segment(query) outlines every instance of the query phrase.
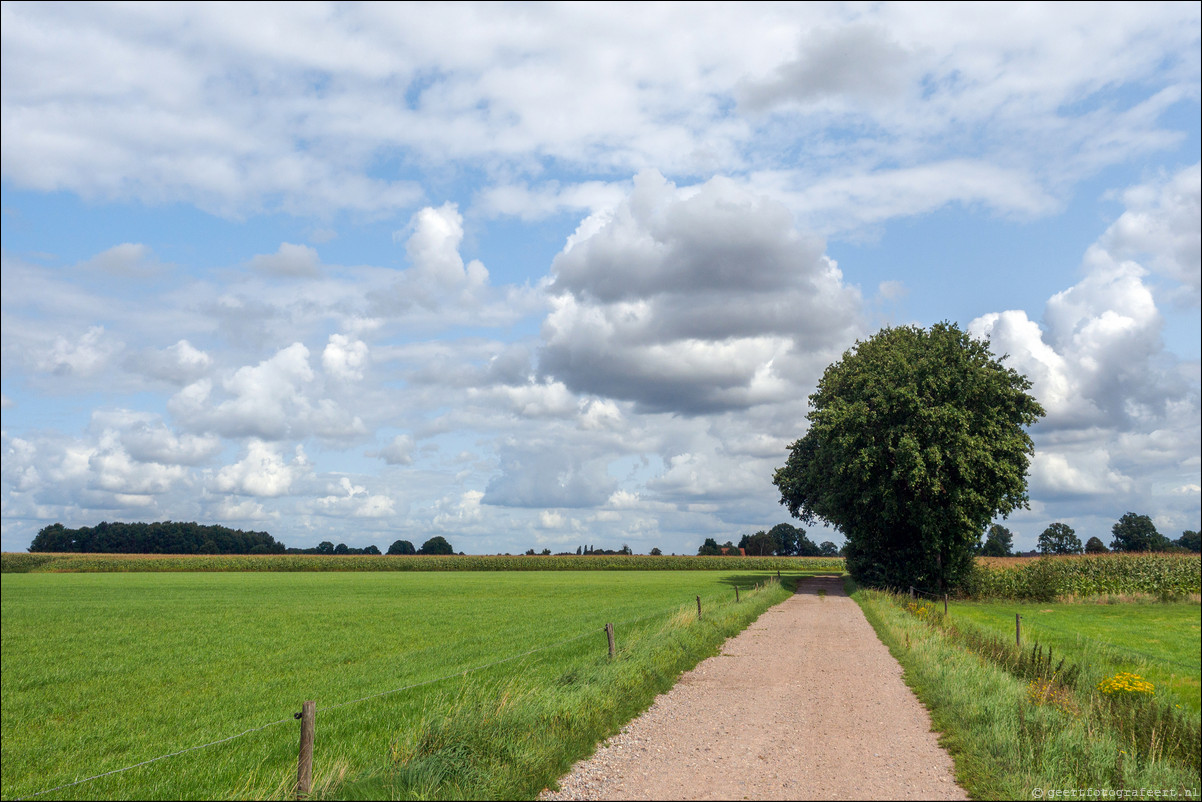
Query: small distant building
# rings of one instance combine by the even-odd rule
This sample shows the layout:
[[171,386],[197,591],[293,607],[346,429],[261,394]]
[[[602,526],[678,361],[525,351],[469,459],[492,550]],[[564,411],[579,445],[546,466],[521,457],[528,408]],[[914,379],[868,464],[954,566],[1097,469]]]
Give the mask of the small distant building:
[[[722,555],[728,555],[731,551],[730,547],[720,547]],[[737,548],[739,556],[746,556],[745,548]]]

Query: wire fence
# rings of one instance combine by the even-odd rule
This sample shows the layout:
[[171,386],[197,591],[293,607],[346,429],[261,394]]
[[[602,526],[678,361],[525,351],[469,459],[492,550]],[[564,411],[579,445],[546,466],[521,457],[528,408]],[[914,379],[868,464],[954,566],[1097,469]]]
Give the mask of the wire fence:
[[[596,629],[591,629],[572,637],[483,664],[435,678],[372,694],[320,708],[316,711],[328,711],[403,692],[465,676],[538,653],[554,649],[596,634]],[[227,743],[296,719],[301,714],[295,714],[221,739],[171,752],[120,768],[107,771],[36,792],[15,799],[31,799],[141,767],[184,754]],[[675,605],[654,612],[612,623],[613,626],[627,626],[663,616],[682,609],[685,605]]]
[[[1023,616],[1023,620],[1028,622],[1027,626],[1032,626],[1081,640],[1094,643],[1111,650],[1137,656],[1147,661],[1171,665],[1191,671],[1200,671],[1200,666],[1196,664],[1192,665],[1148,653],[1072,631],[1059,628],[1037,620],[1032,621]],[[916,593],[939,600],[945,599],[945,595],[932,593],[910,585],[910,590],[912,594]]]

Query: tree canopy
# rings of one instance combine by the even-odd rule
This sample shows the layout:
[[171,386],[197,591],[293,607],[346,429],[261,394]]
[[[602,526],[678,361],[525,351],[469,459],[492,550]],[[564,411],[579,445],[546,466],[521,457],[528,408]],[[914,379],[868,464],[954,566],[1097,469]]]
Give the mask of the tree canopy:
[[988,529],[985,540],[980,551],[981,556],[1002,557],[1011,556],[1013,547],[1013,535],[1008,528],[997,524],[991,524]]
[[1068,554],[1078,554],[1083,551],[1083,547],[1073,528],[1061,522],[1055,522],[1046,527],[1037,540],[1040,553],[1061,555]]
[[810,401],[809,431],[791,446],[788,461],[773,478],[790,513],[808,523],[821,518],[843,531],[848,571],[861,583],[897,587],[955,584],[969,568],[981,532],[994,517],[1027,506],[1026,473],[1035,448],[1026,430],[1045,413],[1029,392],[1031,381],[995,358],[987,345],[945,321],[928,330],[917,327],[887,328],[851,349],[827,369]]
[[442,536],[434,536],[428,540],[417,550],[417,554],[428,555],[449,555],[454,554],[453,546]]
[[40,529],[29,548],[30,552],[125,553],[134,554],[250,554],[283,553],[286,547],[266,532],[246,532],[217,525],[204,525],[194,522],[163,521],[151,523],[102,522],[94,527],[66,528],[60,522]]
[[1112,528],[1113,539],[1110,548],[1115,551],[1134,552],[1162,551],[1167,549],[1171,544],[1167,538],[1160,534],[1149,516],[1127,511]]

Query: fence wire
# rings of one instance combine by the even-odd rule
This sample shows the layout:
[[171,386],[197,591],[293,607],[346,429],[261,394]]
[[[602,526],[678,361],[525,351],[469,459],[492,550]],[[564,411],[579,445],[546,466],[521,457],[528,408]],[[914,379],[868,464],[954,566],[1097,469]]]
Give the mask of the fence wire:
[[[1023,620],[1027,622],[1029,627],[1040,628],[1078,639],[1091,642],[1112,650],[1138,656],[1146,660],[1156,663],[1164,663],[1192,671],[1199,671],[1199,666],[1186,664],[1167,658],[1161,657],[1075,632],[1058,628],[1024,616]],[[944,596],[925,591],[914,586],[910,586],[911,591],[940,600]]]
[[[316,709],[318,711],[328,711],[369,700],[429,685],[470,674],[543,651],[559,647],[595,634],[597,630],[590,630],[576,636],[554,643],[539,647],[485,664],[424,681]],[[269,728],[295,720],[295,716],[291,716],[211,742],[186,748],[123,767],[43,790],[16,799],[31,799],[108,776],[121,773],[189,752],[195,751],[226,743]],[[683,604],[615,623],[615,626],[624,626],[665,615],[690,605]]]

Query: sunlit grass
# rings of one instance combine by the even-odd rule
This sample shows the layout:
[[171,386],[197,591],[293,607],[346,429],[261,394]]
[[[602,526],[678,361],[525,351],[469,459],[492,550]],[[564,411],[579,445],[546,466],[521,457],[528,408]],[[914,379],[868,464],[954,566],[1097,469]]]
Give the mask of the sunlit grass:
[[[306,698],[318,702],[315,782],[334,796],[341,787],[401,787],[410,796],[428,779],[427,797],[489,792],[500,770],[510,791],[553,779],[553,772],[650,700],[648,694],[713,649],[786,592],[773,581],[762,593],[747,592],[768,573],[591,571],[539,573],[220,573],[12,575],[3,576],[2,786],[4,798],[22,796],[274,722],[279,723],[236,740],[56,792],[44,798],[219,798],[288,795],[295,778],[297,728],[290,718]],[[434,743],[495,704],[507,687],[522,716],[538,714],[580,733],[568,744],[577,754],[547,753],[555,744],[543,742],[532,759],[476,761],[494,768],[477,779],[431,768],[459,747]],[[605,622],[615,622],[621,659],[607,659]],[[413,685],[421,686],[346,705],[363,697]],[[667,625],[675,619],[695,623],[686,633]],[[696,596],[707,613],[696,625]],[[741,587],[744,603],[734,604],[734,585]],[[455,675],[502,660],[490,669]]]
[[976,625],[1013,638],[1016,614],[1021,614],[1024,639],[1036,640],[1062,654],[1072,653],[1108,672],[1133,671],[1145,676],[1188,708],[1198,712],[1202,707],[1202,605],[1191,602],[1113,604],[992,602],[953,602],[951,609],[953,620],[966,619]]
[[[940,608],[921,615],[909,608],[910,600],[860,589],[853,594],[884,643],[903,666],[904,678],[931,712],[934,727],[955,759],[957,778],[973,797],[993,799],[1047,798],[1051,789],[1153,789],[1184,798],[1199,787],[1199,717],[1170,701],[1146,693],[1108,695],[1097,689],[1114,673],[1096,663],[1097,649],[1075,643],[1056,648],[1053,660],[1015,661],[1013,604],[979,605],[975,611],[993,623],[983,627],[972,622],[964,604],[952,604],[948,620]],[[1001,609],[1009,612],[1008,631],[996,620]],[[1036,639],[1024,621],[1024,644]],[[1133,604],[1122,614],[1138,616]]]

